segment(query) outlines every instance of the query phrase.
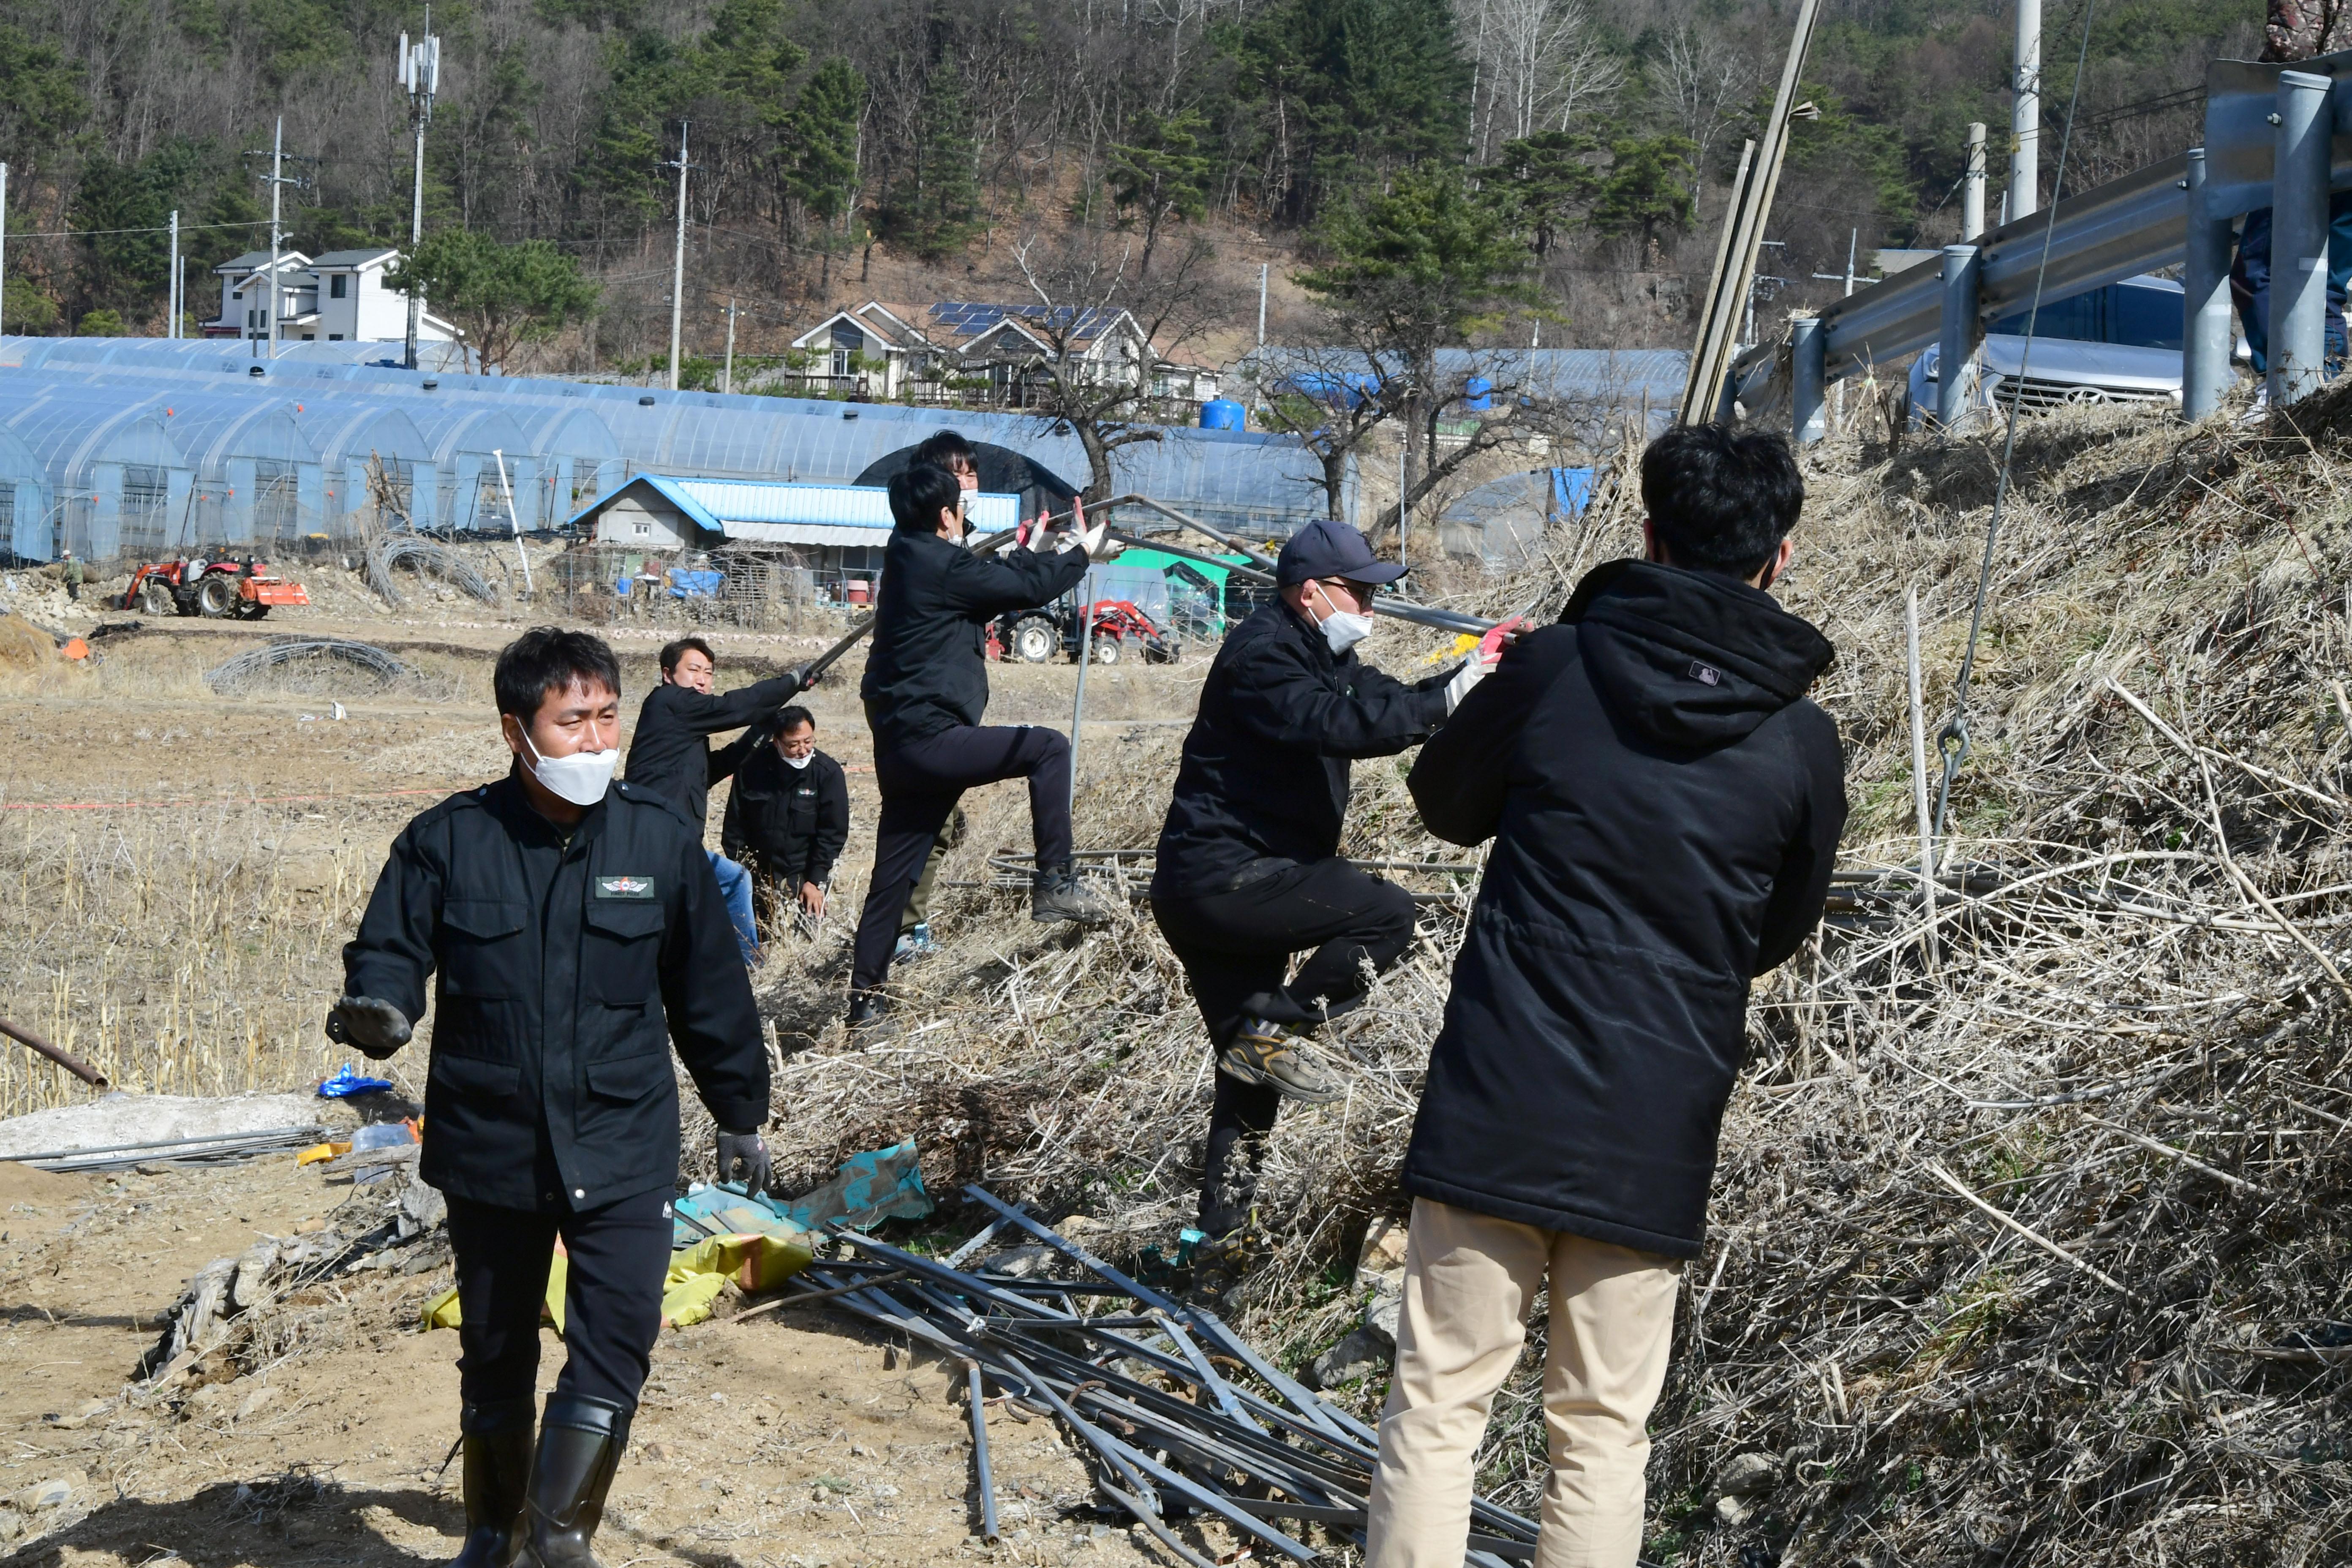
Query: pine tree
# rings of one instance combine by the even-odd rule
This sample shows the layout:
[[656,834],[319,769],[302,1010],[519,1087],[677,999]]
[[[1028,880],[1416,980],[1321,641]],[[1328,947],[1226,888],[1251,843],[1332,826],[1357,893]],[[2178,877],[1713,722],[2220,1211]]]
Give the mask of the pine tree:
[[1198,220],[1206,211],[1206,185],[1211,174],[1212,162],[1199,152],[1202,122],[1198,113],[1187,111],[1164,119],[1146,110],[1136,116],[1131,142],[1112,145],[1108,184],[1124,223],[1140,222],[1145,238],[1138,275],[1148,274],[1161,226],[1173,220]]
[[792,109],[782,117],[782,180],[787,195],[825,231],[821,246],[824,258],[820,291],[828,289],[834,226],[847,216],[854,201],[858,177],[858,129],[867,90],[864,79],[845,57],[828,58],[803,87]]
[[962,249],[973,234],[982,209],[970,110],[961,76],[951,61],[942,61],[931,73],[924,96],[916,142],[884,204],[881,217],[885,237],[906,246],[925,260],[937,260]]

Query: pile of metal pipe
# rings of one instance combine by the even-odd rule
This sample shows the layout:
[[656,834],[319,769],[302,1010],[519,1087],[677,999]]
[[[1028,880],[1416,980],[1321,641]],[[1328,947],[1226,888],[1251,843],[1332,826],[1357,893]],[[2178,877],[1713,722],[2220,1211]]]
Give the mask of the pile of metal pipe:
[[[1258,1553],[1312,1563],[1324,1550],[1299,1538],[1307,1525],[1360,1545],[1378,1436],[1369,1426],[1287,1377],[1216,1317],[1143,1284],[976,1185],[964,1194],[996,1215],[986,1236],[1011,1227],[1061,1255],[1070,1278],[1026,1279],[919,1256],[850,1231],[829,1232],[840,1247],[862,1256],[817,1262],[789,1284],[795,1295],[833,1292],[825,1302],[930,1348],[961,1367],[970,1401],[981,1534],[993,1540],[998,1527],[984,1403],[998,1396],[1054,1418],[1096,1458],[1099,1510],[1129,1518],[1182,1562],[1202,1568],[1214,1564],[1171,1528],[1189,1519],[1217,1519]],[[1467,1563],[1484,1568],[1533,1559],[1536,1523],[1482,1499],[1475,1500]]]

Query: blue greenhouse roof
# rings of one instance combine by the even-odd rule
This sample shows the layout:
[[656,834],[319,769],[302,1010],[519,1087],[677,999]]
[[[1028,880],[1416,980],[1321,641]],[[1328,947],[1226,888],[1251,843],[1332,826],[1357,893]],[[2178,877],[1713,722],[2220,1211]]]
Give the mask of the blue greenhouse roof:
[[[815,485],[704,479],[669,475],[640,474],[598,498],[571,520],[573,527],[586,530],[615,502],[633,494],[656,496],[678,510],[701,530],[744,542],[802,544],[880,544],[894,525],[885,488]],[[1008,494],[982,492],[973,497],[970,516],[975,531],[989,532],[1014,526],[1019,518],[1019,497]]]

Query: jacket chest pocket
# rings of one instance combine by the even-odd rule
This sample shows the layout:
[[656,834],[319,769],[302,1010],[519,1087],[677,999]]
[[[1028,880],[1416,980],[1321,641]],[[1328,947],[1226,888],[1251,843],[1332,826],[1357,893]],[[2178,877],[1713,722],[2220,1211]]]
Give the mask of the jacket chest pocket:
[[658,994],[658,953],[666,920],[665,906],[658,901],[591,899],[582,953],[582,975],[588,996],[607,1005],[642,1008]]
[[438,959],[444,990],[453,995],[480,998],[504,998],[520,994],[525,979],[524,944],[520,939],[526,923],[526,907],[519,901],[453,897],[445,901],[441,914],[442,940]]

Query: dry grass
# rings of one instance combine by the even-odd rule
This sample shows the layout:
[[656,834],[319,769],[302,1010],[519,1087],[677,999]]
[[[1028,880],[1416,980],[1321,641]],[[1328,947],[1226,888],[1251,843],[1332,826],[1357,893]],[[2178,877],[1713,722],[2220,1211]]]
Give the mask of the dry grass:
[[[2312,412],[2310,436],[2086,413],[2027,426],[1992,588],[1945,868],[1968,875],[1941,897],[1934,949],[1921,941],[1901,624],[1905,589],[1922,595],[1930,725],[1941,722],[1965,638],[1999,453],[1991,437],[1894,452],[1843,442],[1808,458],[1813,500],[1785,601],[1825,627],[1841,652],[1819,695],[1844,729],[1854,810],[1845,864],[1867,877],[1817,949],[1758,984],[1750,1069],[1726,1122],[1714,1237],[1692,1272],[1653,1471],[1652,1557],[1688,1563],[2342,1562],[2352,1530],[2339,1351],[2352,1092],[2340,1058],[2352,874],[2342,844],[2352,702],[2340,689],[2352,557],[2340,402]],[[950,895],[948,950],[907,976],[908,1026],[897,1039],[852,1051],[835,1032],[848,910],[806,969],[779,962],[764,979],[787,1047],[779,1100],[801,1177],[848,1149],[910,1132],[925,1141],[940,1184],[985,1170],[996,1188],[1087,1211],[1128,1248],[1166,1240],[1188,1215],[1209,1090],[1206,1052],[1173,963],[1144,918],[1075,942],[1037,935],[1010,895],[971,889]],[[1287,1112],[1272,1142],[1267,1197],[1277,1245],[1243,1304],[1249,1331],[1296,1356],[1336,1339],[1360,1309],[1342,1284],[1358,1227],[1402,1204],[1392,1179],[1460,923],[1433,907],[1420,948],[1336,1037],[1356,1068],[1346,1101]],[[1097,748],[1079,795],[1081,845],[1149,845],[1166,795],[1177,731]],[[1555,608],[1583,567],[1633,548],[1632,506],[1609,493],[1547,568],[1463,591],[1474,608]],[[1463,858],[1419,833],[1391,764],[1360,767],[1350,849],[1390,858]],[[1486,1458],[1486,1480],[1527,1505],[1542,1472],[1533,1355],[1506,1394]],[[1025,838],[1019,798],[995,791],[950,874],[982,877],[987,855]],[[1718,1508],[1713,1480],[1740,1454],[1770,1457],[1761,1489]],[[1374,657],[1395,668],[1425,645],[1385,631]],[[2194,753],[2135,712],[2117,686],[2148,704]]]

